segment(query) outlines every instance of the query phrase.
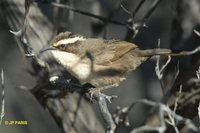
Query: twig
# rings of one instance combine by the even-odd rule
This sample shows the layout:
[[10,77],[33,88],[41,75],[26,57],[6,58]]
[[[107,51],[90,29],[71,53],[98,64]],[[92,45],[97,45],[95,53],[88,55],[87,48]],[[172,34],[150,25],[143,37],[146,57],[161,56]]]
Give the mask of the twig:
[[200,32],[196,30],[193,30],[193,31],[196,35],[200,37]]
[[153,12],[162,0],[155,0],[152,4],[150,8],[146,13],[143,19],[144,20],[146,21],[152,14]]
[[27,45],[28,41],[27,40],[24,36],[24,34],[25,34],[28,23],[27,18],[29,14],[29,10],[31,5],[33,2],[32,0],[25,0],[25,5],[24,3],[25,9],[25,13],[23,22],[22,27],[22,28],[17,31],[13,31],[11,30],[9,31],[17,37],[20,38],[21,43],[22,41],[22,46],[17,43],[19,48],[21,51],[22,52],[23,50],[26,54],[30,52],[28,51],[31,51],[31,48]]
[[106,34],[107,30],[106,28],[108,23],[109,23],[109,19],[110,21],[114,15],[120,8],[121,2],[124,0],[120,0],[115,3],[114,8],[109,14],[107,18],[108,21],[104,21],[104,25],[103,23],[102,28],[103,30],[104,28],[103,37],[106,38]]
[[[196,72],[197,79],[199,82],[200,78],[200,65],[198,69]],[[198,110],[199,122],[200,124],[200,101],[199,103]],[[198,34],[199,35],[200,37],[200,34]],[[199,33],[199,32],[198,31],[198,33]],[[200,129],[200,126],[199,127]]]
[[[199,122],[200,124],[200,101],[199,103],[198,110]],[[199,127],[200,129],[200,126]]]
[[118,106],[116,109],[116,111],[114,115],[113,113],[113,118],[117,126],[117,129],[121,124],[122,126],[122,124],[126,126],[130,126],[130,123],[128,118],[128,114],[134,106],[132,103],[130,106],[121,108]]
[[[171,61],[171,57],[169,56],[168,55],[168,60],[166,62],[162,67],[160,70],[160,55],[159,55],[157,56],[156,57],[156,61],[155,72],[159,80],[162,90],[162,91],[164,95],[164,88],[165,90],[163,83],[162,82],[163,72],[164,70],[170,62]],[[158,39],[158,48],[160,48],[160,39]]]
[[158,105],[159,109],[159,114],[160,122],[160,126],[156,127],[151,127],[153,126],[146,125],[136,128],[131,131],[131,133],[136,133],[144,131],[157,131],[159,133],[164,133],[164,132],[166,129],[166,125],[164,121],[164,112],[161,107],[160,105],[159,107],[159,103],[157,103],[150,101],[146,99],[141,99],[136,102],[132,104],[141,103],[146,104],[150,106],[157,107]]
[[97,92],[94,94],[94,98],[98,101],[99,108],[105,122],[107,127],[106,130],[107,133],[114,133],[116,128],[116,126],[112,118],[112,116],[109,111],[107,106],[106,99],[107,99],[105,94],[102,94],[101,92]]
[[175,56],[186,56],[195,54],[200,51],[200,46],[196,47],[194,50],[190,51],[183,51],[176,53],[172,53],[168,55]]
[[159,66],[160,64],[160,56],[157,56],[156,64],[155,71],[157,76],[159,80],[161,80],[163,76],[163,71],[167,66],[170,62],[171,60],[171,56],[168,56],[168,60],[166,62],[162,67],[161,70]]
[[178,106],[178,102],[180,98],[181,95],[180,95],[182,91],[182,85],[180,85],[179,93],[178,97],[176,97],[175,102],[174,106],[175,104],[173,111],[175,113],[172,114],[170,114],[168,113],[169,120],[166,120],[166,121],[169,125],[173,126],[176,133],[179,133],[178,127],[176,126],[176,122],[174,118],[174,114],[175,114]]
[[4,78],[4,72],[2,68],[1,73],[1,79],[2,93],[2,101],[1,108],[0,121],[0,126],[2,123],[3,118],[5,115],[5,91]]
[[132,16],[134,18],[136,14],[139,10],[143,4],[146,0],[141,0],[139,4],[137,6],[135,10],[133,11]]
[[173,111],[167,106],[161,103],[157,103],[146,99],[141,99],[133,103],[134,105],[138,103],[140,103],[148,105],[153,107],[157,107],[158,105],[159,109],[159,115],[161,122],[160,126],[158,127],[154,127],[146,125],[141,127],[136,128],[131,131],[131,133],[135,133],[143,131],[158,131],[159,133],[163,133],[166,129],[166,125],[164,121],[164,113],[167,113],[173,116],[176,121],[183,121],[185,125],[186,126],[190,129],[192,129],[194,131],[199,132],[199,129],[194,125],[190,119],[186,118],[183,117],[175,113],[174,115],[174,111]]
[[198,69],[196,72],[197,79],[200,80],[200,65]]
[[141,0],[137,7],[136,8],[133,12],[132,14],[129,12],[131,11],[129,11],[122,6],[122,7],[126,13],[127,12],[130,16],[130,17],[128,21],[127,28],[128,26],[128,31],[126,36],[126,40],[130,41],[131,39],[135,38],[137,34],[138,34],[140,29],[144,27],[147,27],[146,24],[147,19],[149,18],[160,2],[162,0],[155,0],[149,9],[144,16],[142,20],[142,22],[135,22],[134,18],[135,19],[136,12],[137,13],[145,1],[146,0]]
[[131,16],[132,18],[132,16],[131,12],[127,9],[121,4],[120,6],[124,11],[125,12]]
[[33,2],[32,0],[25,0],[25,14],[23,23],[22,27],[18,31],[14,31],[10,30],[10,32],[18,38],[19,38],[21,42],[21,46],[18,42],[17,44],[21,52],[27,57],[32,57],[32,59],[36,61],[39,66],[44,68],[48,69],[48,67],[47,63],[46,63],[38,57],[36,53],[30,45],[28,41],[25,37],[26,29],[28,25],[28,21],[27,18],[29,14],[29,10],[31,5]]
[[[178,106],[178,102],[180,98],[182,91],[182,85],[180,85],[179,91],[179,95],[178,96],[175,100],[174,113],[174,115],[176,111]],[[174,117],[173,118],[174,120]]]
[[[111,20],[105,17],[98,15],[93,14],[88,12],[82,11],[78,9],[76,9],[67,5],[62,4],[54,2],[49,2],[47,3],[53,6],[56,6],[57,7],[66,9],[80,14],[95,18],[100,20],[104,22],[107,22],[123,26],[126,26],[126,23],[121,22],[113,20]],[[43,3],[40,1],[35,1],[35,2],[39,3]]]

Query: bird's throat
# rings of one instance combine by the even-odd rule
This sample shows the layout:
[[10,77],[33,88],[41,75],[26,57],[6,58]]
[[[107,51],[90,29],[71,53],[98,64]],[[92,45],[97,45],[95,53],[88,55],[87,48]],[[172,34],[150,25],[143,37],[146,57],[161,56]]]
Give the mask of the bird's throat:
[[70,53],[62,51],[55,50],[53,51],[52,52],[52,53],[56,60],[63,66],[67,69],[67,71],[79,80],[82,81],[86,80],[90,75],[91,73],[91,66],[90,62],[84,61],[78,56],[72,53]]

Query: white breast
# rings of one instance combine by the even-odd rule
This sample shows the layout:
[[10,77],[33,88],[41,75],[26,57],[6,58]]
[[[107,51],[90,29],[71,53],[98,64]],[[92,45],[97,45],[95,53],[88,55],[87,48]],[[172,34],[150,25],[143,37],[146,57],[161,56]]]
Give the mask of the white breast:
[[75,54],[61,51],[53,50],[52,53],[56,60],[62,65],[66,68],[67,68],[68,73],[69,72],[79,80],[81,80],[79,81],[85,80],[90,76],[91,72],[91,67],[90,62],[85,63],[85,62],[81,61],[83,60],[79,58],[81,57],[76,56]]

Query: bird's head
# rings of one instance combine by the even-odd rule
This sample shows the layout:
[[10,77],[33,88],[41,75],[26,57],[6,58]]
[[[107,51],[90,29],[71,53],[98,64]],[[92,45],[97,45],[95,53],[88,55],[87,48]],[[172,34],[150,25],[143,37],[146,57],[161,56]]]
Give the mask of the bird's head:
[[85,39],[85,38],[79,35],[71,33],[72,32],[63,32],[59,34],[55,37],[55,38],[52,43],[52,47],[53,47],[59,50],[63,51],[67,51],[67,49],[69,46],[69,45],[71,46],[76,43],[80,41],[86,40]]
[[65,31],[67,32],[62,32],[57,35],[53,40],[50,46],[49,48],[49,46],[41,51],[42,52],[50,50],[57,50],[61,51],[70,52],[68,51],[72,48],[70,47],[73,47],[73,44],[77,43],[77,42],[85,40],[86,39],[82,36],[75,34],[71,33],[73,32]]

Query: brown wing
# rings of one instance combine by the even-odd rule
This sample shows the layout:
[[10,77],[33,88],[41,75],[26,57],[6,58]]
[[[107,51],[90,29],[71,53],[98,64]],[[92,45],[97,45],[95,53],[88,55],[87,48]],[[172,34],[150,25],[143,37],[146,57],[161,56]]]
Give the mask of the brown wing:
[[81,45],[88,45],[87,48],[87,52],[89,52],[93,58],[96,64],[101,65],[105,65],[109,63],[111,63],[117,60],[127,53],[128,52],[133,49],[137,48],[138,46],[132,43],[126,42],[127,41],[111,40],[105,40],[89,39],[88,42],[83,42],[85,43]]
[[85,57],[85,54],[88,53],[90,54],[93,61],[98,65],[104,65],[109,64],[117,60],[131,50],[137,48],[138,46],[132,43],[127,42],[125,41],[113,40],[109,40],[97,39],[89,38],[83,41],[79,41],[76,43],[69,45],[71,44],[68,44],[66,49],[69,53],[70,52],[77,54],[82,57]]
[[117,41],[113,42],[114,44],[115,46],[116,44],[114,55],[112,59],[110,61],[112,62],[117,60],[123,56],[125,54],[131,50],[137,48],[138,46],[132,43],[131,43],[124,41]]

